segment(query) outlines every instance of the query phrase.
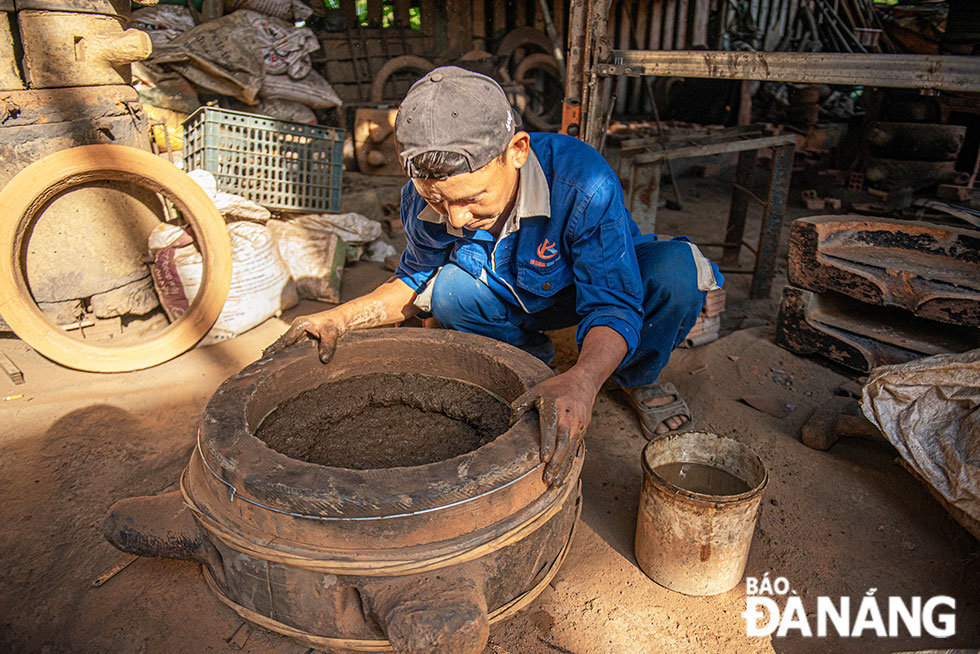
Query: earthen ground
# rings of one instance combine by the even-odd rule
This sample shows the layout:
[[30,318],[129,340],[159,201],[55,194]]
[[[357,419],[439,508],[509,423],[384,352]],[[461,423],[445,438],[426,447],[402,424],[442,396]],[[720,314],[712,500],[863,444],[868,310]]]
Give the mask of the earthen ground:
[[[720,596],[699,598],[670,593],[638,570],[632,549],[640,479],[639,455],[646,441],[622,393],[608,386],[597,398],[582,478],[584,507],[569,557],[548,590],[522,613],[493,627],[486,654],[601,654],[626,652],[729,653],[886,652],[980,646],[980,546],[899,466],[892,448],[864,441],[843,440],[826,452],[811,451],[798,440],[801,425],[848,377],[816,360],[796,357],[773,344],[771,324],[785,271],[784,258],[770,299],[746,300],[748,278],[734,276],[727,285],[729,307],[723,322],[724,338],[710,345],[676,352],[663,376],[677,386],[697,416],[692,427],[735,437],[756,449],[769,467],[770,478],[747,567],[748,576],[785,576],[811,612],[818,596],[849,597],[855,605],[872,588],[878,598],[948,595],[956,599],[957,635],[949,639],[913,638],[806,639],[746,636],[744,584]],[[116,499],[173,490],[193,445],[203,404],[221,381],[258,357],[292,317],[324,306],[305,302],[280,319],[273,319],[232,341],[194,350],[152,370],[116,375],[100,375],[67,370],[39,356],[17,339],[0,339],[0,349],[21,367],[27,381],[18,387],[0,377],[0,396],[23,395],[0,404],[0,652],[125,652],[129,653],[232,652],[229,640],[243,622],[210,594],[197,566],[181,561],[137,559],[98,588],[92,581],[131,558],[111,548],[101,537],[101,519]],[[717,241],[727,212],[728,180],[686,180],[685,212],[660,211],[661,232]],[[240,651],[250,654],[305,654],[309,648],[255,628]],[[360,263],[346,272],[345,298],[365,292],[391,275],[378,264]],[[746,395],[765,395],[793,404],[793,411],[779,420],[738,401]],[[560,367],[570,365],[575,354],[570,332],[557,333]],[[399,186],[367,179],[344,193],[375,188],[385,198]],[[790,218],[805,214],[793,207]]]

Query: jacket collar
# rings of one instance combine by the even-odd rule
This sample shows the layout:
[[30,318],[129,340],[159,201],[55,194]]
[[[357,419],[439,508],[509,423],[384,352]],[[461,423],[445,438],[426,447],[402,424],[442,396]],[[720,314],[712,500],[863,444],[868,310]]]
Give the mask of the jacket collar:
[[[527,217],[540,217],[551,218],[550,191],[546,177],[539,161],[532,149],[525,165],[520,168],[518,192],[514,209],[504,224],[499,239],[519,230],[521,219]],[[458,237],[464,237],[463,231],[450,225],[446,215],[437,213],[431,206],[427,205],[418,215],[419,220],[444,225],[448,234]]]

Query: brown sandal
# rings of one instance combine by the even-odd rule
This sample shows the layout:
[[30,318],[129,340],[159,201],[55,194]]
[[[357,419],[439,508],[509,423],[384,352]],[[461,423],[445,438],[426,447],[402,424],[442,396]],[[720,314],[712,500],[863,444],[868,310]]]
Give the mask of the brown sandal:
[[[672,383],[666,382],[664,383],[652,384],[636,387],[627,393],[631,404],[638,414],[642,431],[648,441],[662,435],[655,432],[656,427],[670,417],[679,416],[686,418],[684,425],[688,424],[693,418],[690,410]],[[644,404],[645,400],[672,396],[673,400],[661,405],[651,406]],[[676,430],[669,428],[666,434]]]

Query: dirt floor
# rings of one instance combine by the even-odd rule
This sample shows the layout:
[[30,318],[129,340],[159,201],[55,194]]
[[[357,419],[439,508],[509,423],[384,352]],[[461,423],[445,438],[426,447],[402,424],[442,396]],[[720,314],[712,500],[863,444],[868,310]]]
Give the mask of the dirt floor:
[[[638,569],[632,552],[641,475],[639,460],[645,441],[623,394],[609,387],[599,395],[588,437],[583,482],[584,507],[569,557],[550,587],[524,612],[492,627],[487,654],[599,654],[627,652],[726,653],[882,652],[980,646],[980,544],[956,523],[898,463],[891,447],[860,440],[843,440],[824,453],[801,445],[799,431],[812,412],[830,399],[847,377],[817,360],[797,357],[773,344],[772,324],[786,263],[781,263],[771,299],[747,300],[747,277],[730,278],[723,339],[703,347],[675,352],[663,378],[676,384],[696,415],[693,427],[731,436],[755,448],[771,473],[745,574],[786,578],[811,614],[819,596],[849,597],[855,607],[871,588],[881,598],[949,596],[956,600],[956,635],[945,640],[932,637],[858,638],[747,637],[745,584],[716,597],[684,597],[655,584]],[[234,340],[195,350],[151,370],[104,376],[67,370],[39,356],[17,339],[0,339],[0,349],[22,368],[26,382],[18,387],[0,377],[0,396],[23,395],[0,404],[0,652],[68,652],[227,652],[242,620],[211,595],[197,565],[182,561],[132,559],[109,546],[101,536],[101,519],[114,500],[172,490],[189,456],[204,403],[221,381],[258,357],[293,317],[323,307],[306,302],[279,319],[272,319]],[[686,179],[685,211],[660,211],[660,232],[718,241],[727,212],[728,178]],[[305,654],[309,648],[255,627],[240,651],[252,654]],[[379,264],[359,263],[345,273],[344,295],[348,298],[371,288],[391,275]],[[792,412],[778,420],[739,401],[748,395],[766,395],[792,404]],[[369,188],[385,201],[398,186],[363,180],[344,191],[353,198]],[[571,365],[575,353],[569,331],[558,333],[558,367]],[[94,584],[101,574],[131,562],[102,585]],[[789,218],[805,213],[794,207]]]

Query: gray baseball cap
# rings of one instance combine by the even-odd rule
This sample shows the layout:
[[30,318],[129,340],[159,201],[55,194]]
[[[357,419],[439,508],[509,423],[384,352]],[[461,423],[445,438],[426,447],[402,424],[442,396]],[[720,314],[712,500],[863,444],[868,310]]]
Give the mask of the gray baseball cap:
[[395,124],[395,138],[400,147],[399,157],[403,170],[412,177],[411,161],[419,155],[437,150],[457,153],[466,159],[471,172],[480,169],[503,152],[513,136],[522,126],[519,115],[511,106],[502,88],[490,77],[455,66],[442,66],[434,69],[413,84],[400,105]]

